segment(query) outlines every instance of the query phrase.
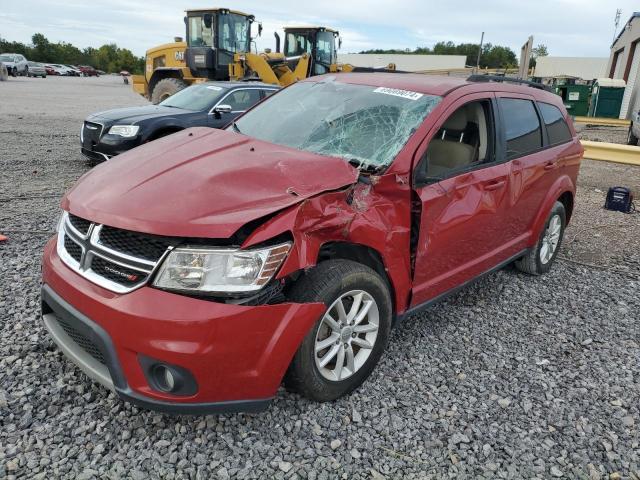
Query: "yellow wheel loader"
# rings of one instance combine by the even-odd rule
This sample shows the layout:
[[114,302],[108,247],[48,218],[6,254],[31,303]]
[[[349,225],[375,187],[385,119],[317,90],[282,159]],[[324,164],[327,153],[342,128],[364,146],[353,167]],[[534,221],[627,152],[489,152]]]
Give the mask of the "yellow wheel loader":
[[[253,15],[227,9],[220,8],[204,10],[187,10],[185,19],[186,29],[186,43],[179,38],[173,43],[158,46],[146,51],[145,75],[133,75],[133,89],[156,104],[189,85],[210,80],[256,80],[276,85],[285,86],[307,77],[333,72],[370,71],[381,69],[357,68],[350,65],[337,63],[337,50],[341,44],[339,33],[331,28],[316,26],[285,27],[284,51],[280,53],[280,36],[276,33],[276,52],[267,50],[263,53],[251,53],[251,26],[255,19]],[[391,64],[381,70],[395,70],[395,65]],[[258,36],[263,31],[259,23]]]
[[363,68],[337,62],[337,50],[341,45],[339,32],[330,28],[318,26],[285,27],[284,50],[280,52],[280,37],[276,32],[276,52],[253,53],[247,52],[235,53],[234,62],[229,65],[229,78],[234,81],[245,80],[257,80],[268,83],[285,86],[307,77],[334,72],[371,71],[377,71],[381,70],[394,71],[396,65],[392,64],[379,68]]
[[223,8],[201,10],[187,10],[184,20],[186,27],[186,42],[176,37],[175,42],[154,47],[146,52],[145,71],[144,75],[133,75],[132,80],[134,90],[156,104],[189,85],[210,80],[229,80],[229,65],[234,62],[234,55],[239,52],[249,52],[251,44],[251,26],[255,19],[253,15]]

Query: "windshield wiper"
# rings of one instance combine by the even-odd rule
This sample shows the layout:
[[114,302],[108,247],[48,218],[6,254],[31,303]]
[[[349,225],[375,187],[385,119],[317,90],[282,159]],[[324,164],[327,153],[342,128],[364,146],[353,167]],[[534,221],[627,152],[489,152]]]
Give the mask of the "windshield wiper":
[[360,173],[366,173],[375,174],[384,167],[381,165],[376,165],[372,164],[360,159],[356,158],[349,158],[348,161],[349,163],[360,171]]

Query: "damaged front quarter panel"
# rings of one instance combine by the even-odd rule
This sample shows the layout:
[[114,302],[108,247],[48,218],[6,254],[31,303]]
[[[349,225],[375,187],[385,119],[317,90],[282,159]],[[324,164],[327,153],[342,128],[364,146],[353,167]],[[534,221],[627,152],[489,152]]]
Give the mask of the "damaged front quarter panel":
[[243,243],[242,248],[249,248],[288,232],[294,239],[292,250],[275,278],[284,279],[296,272],[311,268],[318,263],[321,249],[325,245],[337,242],[368,247],[379,255],[393,291],[396,313],[402,313],[407,307],[411,284],[410,258],[407,254],[410,246],[410,204],[411,190],[405,178],[396,174],[389,173],[377,176],[361,176],[357,182],[337,191],[321,193],[285,210],[256,229]]

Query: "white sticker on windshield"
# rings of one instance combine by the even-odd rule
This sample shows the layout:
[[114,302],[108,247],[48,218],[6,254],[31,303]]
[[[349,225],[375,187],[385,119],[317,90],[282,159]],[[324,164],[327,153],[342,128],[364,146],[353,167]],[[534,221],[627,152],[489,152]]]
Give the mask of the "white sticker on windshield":
[[222,89],[221,87],[215,86],[208,86],[205,88],[217,91],[221,91]]
[[411,100],[417,100],[424,95],[421,93],[399,89],[390,88],[384,87],[379,87],[372,92],[376,93],[380,93],[388,95],[396,96],[404,98]]

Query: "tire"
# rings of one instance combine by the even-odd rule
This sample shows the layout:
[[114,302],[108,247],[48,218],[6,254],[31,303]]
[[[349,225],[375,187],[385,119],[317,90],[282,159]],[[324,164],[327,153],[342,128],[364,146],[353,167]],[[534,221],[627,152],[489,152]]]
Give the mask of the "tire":
[[188,86],[187,83],[180,79],[172,78],[166,78],[159,81],[155,86],[152,91],[151,100],[153,104],[157,104],[174,94]]
[[[360,386],[371,373],[381,357],[387,345],[392,321],[392,304],[390,291],[386,282],[371,268],[350,260],[330,260],[321,263],[298,280],[288,294],[293,302],[323,302],[328,310],[315,323],[303,340],[290,365],[284,379],[286,389],[318,402],[331,401],[350,393]],[[342,303],[348,318],[355,303],[356,292],[362,292],[362,299],[354,313],[367,312],[361,323],[352,321],[348,324],[344,321],[342,330],[332,330],[325,321],[326,315],[340,317],[335,306],[344,296],[348,303]],[[326,349],[316,352],[316,343],[330,341]],[[324,369],[318,364],[337,349]],[[337,378],[333,375],[338,369],[338,360],[343,365]],[[377,320],[377,331],[375,335],[371,330]],[[350,329],[359,329],[361,333],[356,333]],[[373,346],[361,349],[360,345]],[[362,308],[369,305],[369,309]]]
[[26,67],[25,68],[23,72],[23,76],[30,77],[28,66]]
[[639,140],[637,136],[633,134],[633,123],[629,128],[627,142],[628,145],[636,146],[639,144]]
[[[561,246],[566,225],[566,212],[564,206],[561,202],[556,201],[545,223],[545,225],[534,248],[529,251],[526,255],[516,261],[515,266],[521,271],[533,275],[540,275],[548,272],[556,258]],[[559,230],[557,233],[557,240],[549,258],[546,250],[547,256],[543,252],[546,244],[548,249],[551,240],[550,233],[554,228],[552,224],[556,218],[559,220]],[[546,257],[546,261],[542,258]]]

